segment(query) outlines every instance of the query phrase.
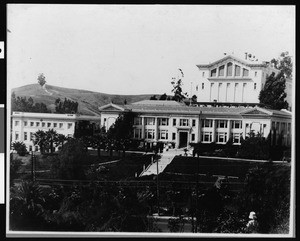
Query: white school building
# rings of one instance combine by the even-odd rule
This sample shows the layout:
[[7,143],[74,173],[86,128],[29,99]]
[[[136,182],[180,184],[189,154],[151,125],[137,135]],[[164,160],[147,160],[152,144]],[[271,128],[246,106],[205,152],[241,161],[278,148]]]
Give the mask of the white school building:
[[99,108],[101,115],[101,125],[109,128],[111,123],[124,111],[131,111],[136,114],[134,121],[134,129],[133,138],[139,140],[143,140],[150,143],[157,142],[174,143],[176,147],[182,147],[186,146],[190,143],[198,143],[196,142],[209,143],[214,142],[220,144],[224,144],[232,137],[233,143],[238,145],[241,141],[241,137],[245,138],[247,134],[253,131],[267,138],[270,133],[277,143],[281,135],[283,145],[289,146],[291,143],[291,112],[284,110],[279,111],[255,107],[215,107],[193,106],[187,106],[184,104],[173,101],[145,100],[127,105],[120,106],[113,104],[108,104]]
[[39,147],[33,144],[34,134],[39,130],[47,131],[50,129],[54,129],[58,134],[62,134],[68,137],[73,137],[75,132],[76,125],[79,121],[83,121],[85,120],[90,121],[94,121],[100,125],[100,116],[92,116],[73,114],[64,114],[42,113],[20,112],[13,112],[11,118],[12,119],[11,126],[11,138],[12,142],[19,141],[23,142],[26,146],[28,151],[35,150],[33,151],[38,151]]

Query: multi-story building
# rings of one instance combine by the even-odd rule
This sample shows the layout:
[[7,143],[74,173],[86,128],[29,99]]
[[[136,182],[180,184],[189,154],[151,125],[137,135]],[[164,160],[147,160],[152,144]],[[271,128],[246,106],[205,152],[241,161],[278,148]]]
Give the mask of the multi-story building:
[[34,150],[38,152],[39,148],[38,145],[34,145],[33,141],[34,139],[34,134],[39,130],[47,131],[50,129],[54,129],[58,134],[62,134],[68,137],[73,137],[76,129],[76,124],[82,121],[92,121],[100,125],[100,116],[91,116],[72,114],[64,114],[42,113],[18,112],[13,112],[12,116],[11,129],[12,130],[11,137],[12,142],[19,141],[23,142],[26,146],[28,151]]
[[198,143],[196,142],[208,143],[215,142],[219,144],[225,144],[231,136],[234,144],[240,144],[242,136],[244,138],[252,131],[259,133],[266,138],[270,133],[276,142],[282,135],[283,145],[289,146],[291,143],[291,113],[287,111],[272,110],[256,107],[211,107],[189,106],[173,101],[145,100],[121,107],[117,107],[117,105],[109,104],[99,108],[101,112],[101,116],[106,116],[108,119],[111,113],[113,119],[117,113],[120,114],[125,111],[131,111],[136,114],[134,121],[134,129],[133,138],[151,143],[157,142],[174,143],[176,147],[182,147],[186,146],[190,143]]
[[196,87],[197,98],[198,102],[202,102],[249,103],[259,103],[259,93],[263,88],[267,78],[272,72],[276,73],[280,72],[276,69],[268,62],[259,62],[256,60],[250,60],[246,53],[245,59],[241,59],[233,55],[226,55],[222,58],[211,63],[197,65],[200,73],[199,79],[197,80]]

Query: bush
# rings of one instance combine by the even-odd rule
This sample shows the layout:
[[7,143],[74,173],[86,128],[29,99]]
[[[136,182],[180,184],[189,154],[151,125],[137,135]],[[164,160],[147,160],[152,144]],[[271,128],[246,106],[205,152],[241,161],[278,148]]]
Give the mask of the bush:
[[16,142],[12,143],[13,148],[17,153],[17,154],[21,156],[25,156],[27,152],[26,146],[23,142],[15,141]]

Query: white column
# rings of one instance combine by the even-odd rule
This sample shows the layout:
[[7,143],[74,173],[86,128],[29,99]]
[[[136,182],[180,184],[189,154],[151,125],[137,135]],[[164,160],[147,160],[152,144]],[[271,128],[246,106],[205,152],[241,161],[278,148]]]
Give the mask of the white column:
[[215,138],[216,134],[215,136],[216,132],[216,121],[217,120],[213,119],[212,132],[212,142],[215,142]]
[[145,139],[145,117],[142,117],[142,131],[141,135],[142,139]]

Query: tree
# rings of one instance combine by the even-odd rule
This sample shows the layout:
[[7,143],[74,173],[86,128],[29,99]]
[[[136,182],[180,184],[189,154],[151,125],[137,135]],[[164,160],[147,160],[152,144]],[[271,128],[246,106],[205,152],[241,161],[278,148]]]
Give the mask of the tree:
[[15,93],[13,92],[11,96],[11,107],[12,111],[32,112],[39,113],[47,113],[52,112],[46,108],[48,107],[43,103],[34,103],[33,98],[31,97],[28,98],[28,101],[26,97],[16,97]]
[[181,76],[176,79],[175,77],[172,78],[172,82],[171,83],[173,86],[172,92],[174,92],[174,100],[178,102],[182,102],[186,97],[187,99],[187,93],[183,93],[182,88],[183,82],[182,84],[182,79],[184,76],[183,71],[180,69],[179,69]]
[[39,74],[39,75],[37,79],[38,79],[38,84],[41,84],[39,85],[44,86],[46,82],[45,79],[45,77],[43,73]]
[[53,129],[49,129],[45,134],[46,134],[46,138],[48,143],[49,143],[50,151],[52,154],[54,151],[54,144],[58,143],[57,142],[57,136],[58,136],[57,132]]
[[109,139],[118,140],[132,139],[133,129],[133,123],[135,114],[133,112],[129,111],[127,112],[125,112],[118,117],[115,122],[110,128],[107,133]]
[[13,148],[17,153],[17,154],[21,156],[25,156],[27,152],[26,145],[22,142],[16,141],[12,143]]
[[164,94],[160,96],[159,100],[167,100],[167,96],[165,92]]
[[254,132],[250,132],[248,137],[244,140],[241,141],[241,145],[239,151],[239,157],[245,158],[248,159],[261,159],[265,160],[269,159],[270,148],[270,144],[269,140],[263,137],[259,134],[255,134]]
[[47,134],[43,130],[39,130],[35,133],[34,134],[34,144],[39,146],[41,154],[43,154],[45,150],[45,146],[46,147],[48,142],[47,138]]
[[59,98],[55,100],[55,109],[56,113],[67,114],[67,113],[72,114],[77,113],[78,109],[78,102],[72,101],[66,98],[65,98],[63,102],[60,98]]
[[154,95],[150,97],[150,100],[157,100],[157,99],[156,95]]
[[281,70],[281,72],[283,72],[285,78],[291,78],[292,76],[293,65],[292,61],[291,56],[290,56],[288,51],[284,52],[282,52],[279,57],[280,58],[275,59],[274,57],[271,61],[271,63],[273,63],[275,68]]
[[288,107],[288,102],[284,99],[286,98],[285,87],[286,87],[284,73],[280,72],[276,77],[274,71],[267,79],[264,87],[261,91],[259,95],[259,97],[260,103],[264,104],[267,108],[276,109],[278,110],[283,109],[287,109]]
[[85,176],[83,166],[88,159],[88,155],[85,149],[85,147],[81,140],[71,138],[63,146],[61,150],[57,156],[53,156],[51,161],[52,161],[51,171],[57,178],[70,179],[85,179]]
[[193,95],[191,101],[193,102],[191,103],[196,103],[197,101],[197,96],[195,95]]

